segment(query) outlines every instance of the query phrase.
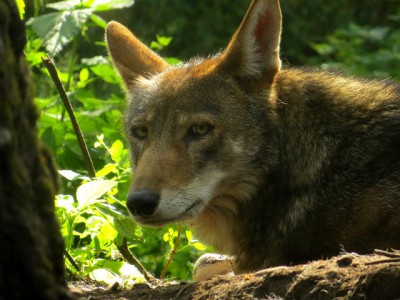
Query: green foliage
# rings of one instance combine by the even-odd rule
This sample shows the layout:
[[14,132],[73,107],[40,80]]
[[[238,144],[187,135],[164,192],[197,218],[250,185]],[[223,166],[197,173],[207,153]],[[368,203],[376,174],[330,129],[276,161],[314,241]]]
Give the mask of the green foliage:
[[316,44],[311,44],[312,47],[320,56],[314,59],[314,63],[320,64],[324,68],[345,71],[346,73],[358,75],[365,77],[386,79],[387,78],[392,78],[400,80],[400,69],[395,65],[400,66],[400,29],[396,29],[392,30],[388,27],[380,27],[360,26],[355,24],[351,24],[346,28],[338,29],[332,34],[328,36],[325,42]]
[[20,18],[21,19],[25,18],[24,17],[25,11],[25,1],[23,0],[16,0],[16,3],[18,10]]
[[[92,1],[69,0],[49,4],[45,7],[58,11],[46,13],[31,19],[28,23],[28,41],[25,51],[37,87],[36,102],[41,111],[39,129],[42,140],[53,151],[62,179],[62,193],[55,198],[56,210],[69,259],[65,259],[68,271],[83,277],[87,276],[106,283],[118,281],[125,286],[145,280],[137,269],[127,263],[119,250],[124,241],[147,270],[159,277],[172,250],[170,242],[180,238],[180,247],[174,250],[179,253],[168,269],[167,276],[182,279],[190,279],[192,266],[200,250],[204,250],[205,246],[193,239],[191,233],[178,237],[174,233],[167,241],[164,234],[177,231],[174,226],[158,229],[144,228],[134,223],[125,206],[131,174],[129,159],[129,153],[122,134],[122,124],[125,101],[120,86],[120,80],[106,55],[105,44],[100,40],[93,40],[91,32],[99,29],[103,32],[106,22],[94,12],[129,6],[133,1],[122,0],[116,1],[100,0]],[[97,171],[95,178],[89,178],[72,126],[49,74],[40,61],[47,53],[56,55],[59,76],[73,105],[76,116],[84,135]],[[159,50],[168,46],[172,38],[157,35],[156,40],[151,44],[154,49]],[[86,57],[86,52],[80,53],[79,49],[86,43],[98,46],[93,56]],[[168,58],[169,63],[178,63],[176,58]]]
[[120,8],[128,7],[133,4],[133,0],[88,0],[84,1],[78,0],[68,0],[47,4],[47,8],[55,9],[57,12],[50,13],[31,19],[27,24],[32,26],[39,38],[43,41],[43,45],[49,54],[53,56],[57,54],[72,40],[82,31],[83,27],[87,22],[89,18],[98,26],[105,28],[106,22],[99,16],[93,13],[96,12],[105,11]]

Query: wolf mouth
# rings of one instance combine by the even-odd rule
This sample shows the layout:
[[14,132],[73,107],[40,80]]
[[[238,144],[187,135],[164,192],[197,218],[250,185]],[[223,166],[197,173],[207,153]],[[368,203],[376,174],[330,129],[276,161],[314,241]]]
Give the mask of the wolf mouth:
[[201,200],[197,200],[192,204],[184,211],[182,213],[175,217],[169,218],[160,218],[156,216],[150,216],[146,217],[140,216],[136,216],[135,219],[138,222],[144,225],[152,226],[157,227],[161,227],[169,223],[175,223],[179,221],[182,221],[189,218],[197,216],[201,210],[202,209],[197,209],[197,208],[202,206],[202,202]]

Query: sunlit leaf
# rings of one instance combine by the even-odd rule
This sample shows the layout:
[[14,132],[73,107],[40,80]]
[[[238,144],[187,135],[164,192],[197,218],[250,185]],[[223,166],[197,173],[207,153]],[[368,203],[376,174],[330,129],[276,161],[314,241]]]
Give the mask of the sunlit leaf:
[[96,177],[103,177],[111,173],[111,172],[115,172],[117,170],[117,166],[114,164],[106,164],[102,169],[96,172]]
[[112,145],[110,149],[110,153],[112,160],[116,162],[116,163],[120,162],[123,150],[123,144],[120,140],[116,140]]
[[164,47],[168,46],[171,42],[173,38],[174,37],[170,37],[157,35],[156,38],[157,36],[157,42],[163,46]]
[[181,63],[181,60],[178,59],[173,57],[163,57],[163,58],[168,64],[173,65],[177,65]]
[[90,7],[94,9],[96,11],[105,11],[124,8],[132,6],[134,4],[134,0],[93,0],[95,1],[91,1]]
[[25,1],[23,0],[16,0],[16,3],[18,10],[21,21],[24,17],[25,11]]
[[163,235],[163,239],[165,242],[169,242],[171,237],[172,236],[168,233],[164,233]]
[[125,277],[128,278],[137,279],[144,278],[143,274],[139,272],[139,270],[134,266],[130,264],[124,262],[122,267],[119,270],[120,274]]
[[75,8],[81,4],[81,0],[69,0],[65,1],[59,1],[54,3],[50,3],[45,6],[48,8],[50,8],[58,10],[71,10]]
[[96,208],[106,215],[109,215],[114,218],[123,217],[129,217],[129,215],[126,207],[121,204],[117,202],[116,202],[112,204],[106,203],[98,203],[96,206]]
[[189,244],[198,250],[205,250],[207,247],[203,244],[199,242],[194,242],[196,243]]
[[27,24],[32,26],[39,37],[43,40],[45,48],[52,57],[59,52],[78,34],[92,12],[90,9],[80,9],[82,10],[63,11],[46,14],[30,20]]
[[191,240],[192,240],[193,236],[192,232],[190,230],[186,230],[185,233],[186,237],[189,243]]
[[123,236],[129,239],[136,239],[138,235],[136,231],[137,226],[133,220],[130,216],[117,216],[119,217],[114,217],[114,225],[116,230]]
[[59,208],[63,208],[67,209],[67,211],[75,210],[74,204],[74,200],[72,196],[68,195],[57,195],[56,198],[55,203],[55,207]]
[[152,41],[150,44],[150,48],[157,51],[161,51],[163,48],[163,46],[159,43],[155,41]]
[[113,273],[110,271],[106,269],[99,268],[94,270],[90,273],[89,277],[94,280],[105,283],[108,285],[113,284],[116,282],[121,282],[121,279]]
[[101,240],[111,241],[115,239],[117,237],[118,233],[112,225],[108,222],[101,228],[100,234],[99,232],[98,238]]
[[97,15],[93,14],[89,16],[91,17],[90,18],[93,22],[94,23],[98,26],[104,29],[106,28],[107,24],[107,23],[104,19]]
[[95,200],[99,199],[101,197],[110,190],[117,184],[115,180],[95,180],[97,181],[93,181],[87,182],[77,188],[76,197],[80,207],[86,204],[89,204]]
[[95,65],[90,67],[91,71],[97,76],[101,79],[107,82],[112,84],[116,84],[120,82],[120,78],[119,77],[112,66],[104,64],[98,64],[100,65]]
[[79,74],[79,79],[80,81],[84,81],[88,80],[89,76],[89,70],[86,68],[82,68]]
[[58,173],[67,179],[71,181],[79,179],[85,180],[89,180],[89,177],[82,175],[74,171],[70,170],[58,170]]

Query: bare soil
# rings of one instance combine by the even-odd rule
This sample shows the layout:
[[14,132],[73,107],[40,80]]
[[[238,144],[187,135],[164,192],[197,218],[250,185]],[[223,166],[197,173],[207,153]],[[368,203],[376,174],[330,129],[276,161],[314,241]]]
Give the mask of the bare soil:
[[188,299],[198,300],[203,299],[335,299],[366,299],[371,300],[378,299],[389,300],[400,299],[400,252],[393,252],[377,251],[374,255],[368,255],[346,254],[326,260],[313,261],[306,264],[287,267],[285,266],[266,269],[255,273],[233,276],[217,276],[213,279],[197,283],[175,282],[163,282],[155,285],[141,284],[136,285],[130,290],[121,290],[117,286],[107,289],[81,282],[73,284],[71,288],[74,295],[83,300],[117,300]]

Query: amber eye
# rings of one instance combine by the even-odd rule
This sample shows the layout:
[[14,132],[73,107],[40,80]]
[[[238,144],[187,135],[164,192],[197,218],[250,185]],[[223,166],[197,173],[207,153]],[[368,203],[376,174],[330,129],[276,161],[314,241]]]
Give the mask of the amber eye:
[[146,138],[147,138],[148,134],[148,128],[144,126],[136,126],[131,128],[131,132],[132,136],[138,139],[142,140]]
[[192,133],[198,136],[202,136],[210,132],[213,128],[213,126],[209,124],[205,123],[200,123],[193,125],[191,128]]

